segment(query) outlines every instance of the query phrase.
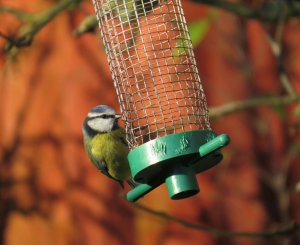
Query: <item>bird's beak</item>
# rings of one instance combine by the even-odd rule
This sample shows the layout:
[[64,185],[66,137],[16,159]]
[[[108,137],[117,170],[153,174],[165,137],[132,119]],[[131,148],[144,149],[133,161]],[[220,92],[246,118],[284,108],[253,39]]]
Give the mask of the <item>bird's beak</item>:
[[115,117],[117,119],[119,119],[121,116],[121,114],[116,114]]

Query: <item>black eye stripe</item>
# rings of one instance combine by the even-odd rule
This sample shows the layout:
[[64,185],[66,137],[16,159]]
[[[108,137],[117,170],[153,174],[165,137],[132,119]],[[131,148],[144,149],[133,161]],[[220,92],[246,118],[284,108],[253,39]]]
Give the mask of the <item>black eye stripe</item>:
[[104,114],[100,115],[99,115],[88,118],[90,119],[103,118],[103,119],[114,118],[115,118],[115,115],[111,115]]

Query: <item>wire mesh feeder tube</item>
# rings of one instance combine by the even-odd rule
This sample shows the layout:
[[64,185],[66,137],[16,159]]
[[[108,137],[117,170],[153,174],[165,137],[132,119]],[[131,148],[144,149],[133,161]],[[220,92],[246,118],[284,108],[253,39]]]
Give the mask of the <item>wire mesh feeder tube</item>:
[[196,194],[199,190],[195,174],[213,166],[223,158],[219,149],[229,142],[229,138],[225,135],[217,136],[210,128],[206,101],[197,69],[191,42],[180,0],[93,0],[103,41],[126,127],[127,140],[131,151],[128,157],[133,178],[141,184],[127,194],[127,199],[131,202],[136,200],[161,184],[166,182],[170,197],[174,199],[180,199]]

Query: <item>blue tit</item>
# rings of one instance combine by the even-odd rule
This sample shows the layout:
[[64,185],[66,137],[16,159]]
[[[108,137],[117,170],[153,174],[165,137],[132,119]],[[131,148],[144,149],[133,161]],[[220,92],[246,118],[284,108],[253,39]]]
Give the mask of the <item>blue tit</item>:
[[129,150],[125,137],[125,131],[118,124],[119,115],[115,113],[114,109],[106,105],[100,105],[91,109],[84,121],[82,129],[84,147],[92,163],[104,174],[110,178],[120,183],[123,188],[123,182],[126,181],[133,187],[133,181],[131,181],[131,174],[127,157]]

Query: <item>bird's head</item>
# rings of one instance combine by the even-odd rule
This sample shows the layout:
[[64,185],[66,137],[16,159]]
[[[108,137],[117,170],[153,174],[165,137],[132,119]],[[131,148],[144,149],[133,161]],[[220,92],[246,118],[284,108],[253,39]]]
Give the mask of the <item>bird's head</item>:
[[87,133],[91,135],[98,133],[101,133],[110,132],[116,128],[118,128],[118,119],[122,116],[117,114],[116,114],[113,108],[109,106],[105,105],[98,105],[90,110],[85,119],[83,126],[83,130]]

